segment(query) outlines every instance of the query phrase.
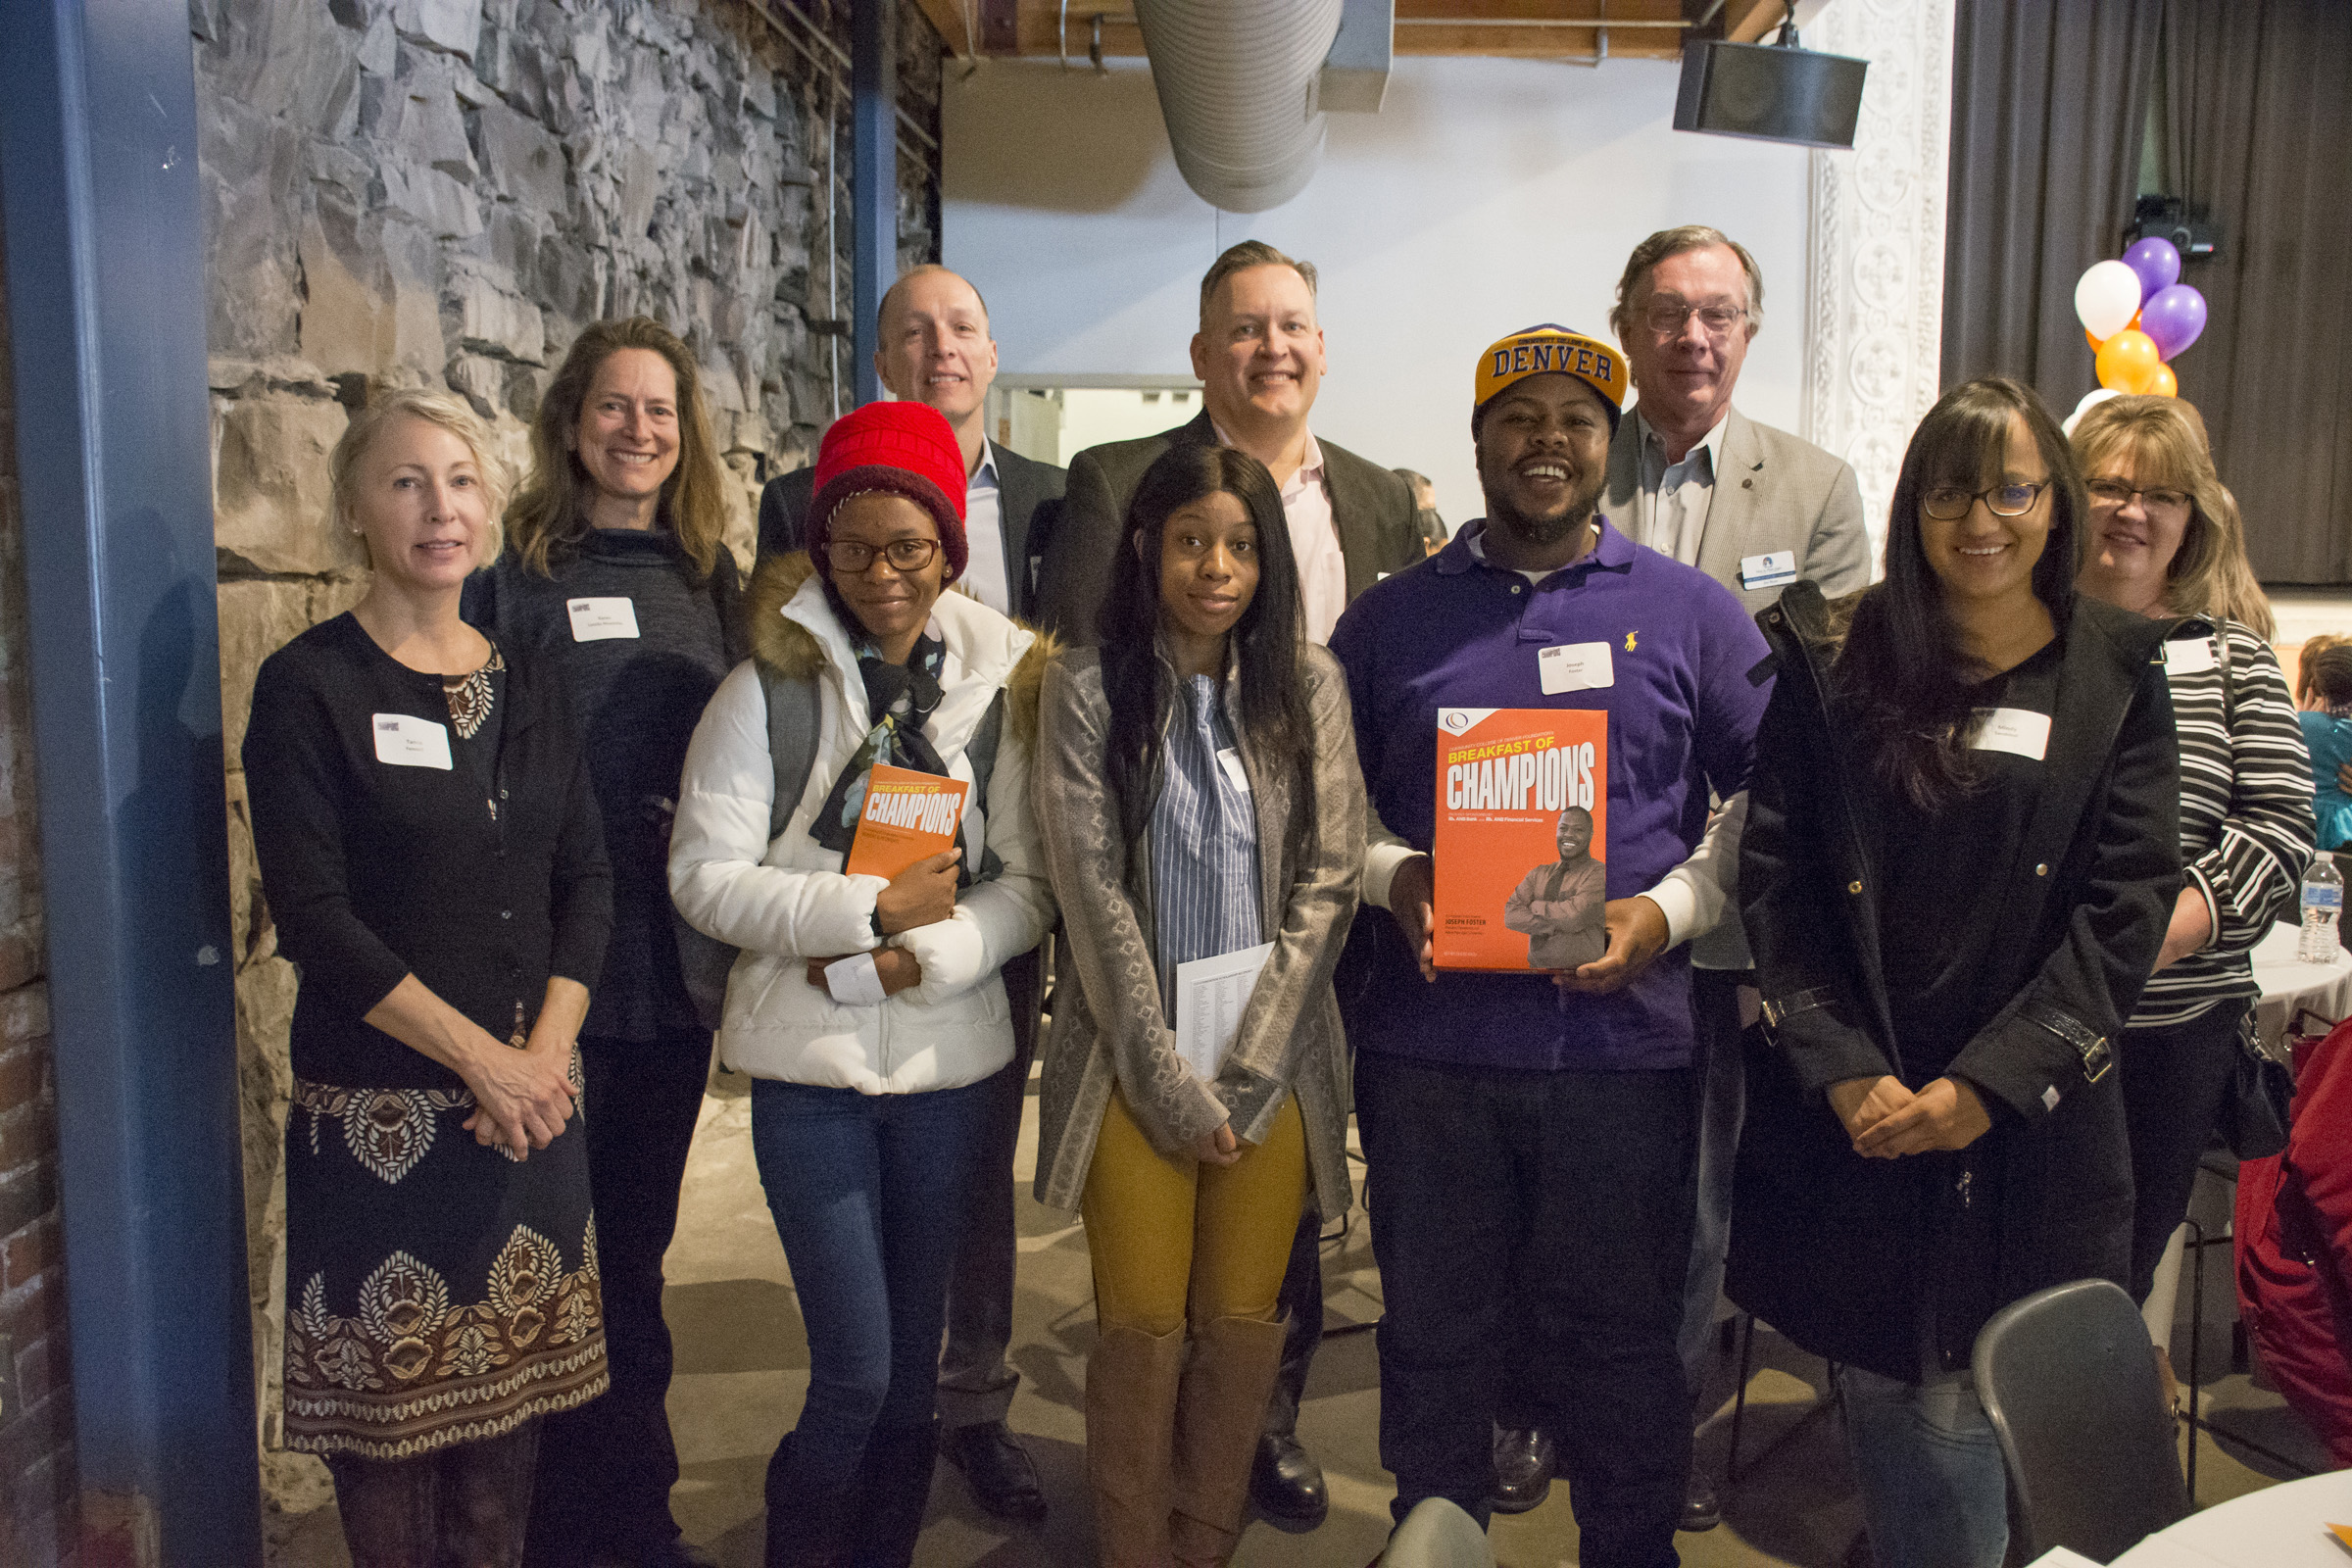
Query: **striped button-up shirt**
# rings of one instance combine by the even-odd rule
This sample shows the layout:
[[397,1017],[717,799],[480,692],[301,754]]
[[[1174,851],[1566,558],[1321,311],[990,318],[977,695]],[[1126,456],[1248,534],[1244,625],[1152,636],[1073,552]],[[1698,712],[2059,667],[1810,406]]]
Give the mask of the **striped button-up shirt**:
[[2256,996],[2248,951],[2281,919],[2292,917],[2313,844],[2311,778],[2300,727],[2280,667],[2269,646],[2242,624],[2220,620],[2186,623],[2166,646],[2169,684],[2180,744],[2180,832],[2186,884],[2205,897],[2214,926],[2208,944],[2151,977],[2130,1023],[2136,1028],[2176,1024],[2200,1015],[2230,999]]
[[1177,964],[1259,946],[1265,939],[1261,906],[1256,818],[1234,734],[1217,682],[1196,674],[1179,683],[1177,709],[1167,725],[1162,786],[1151,821],[1155,959],[1164,1009],[1172,1023]]

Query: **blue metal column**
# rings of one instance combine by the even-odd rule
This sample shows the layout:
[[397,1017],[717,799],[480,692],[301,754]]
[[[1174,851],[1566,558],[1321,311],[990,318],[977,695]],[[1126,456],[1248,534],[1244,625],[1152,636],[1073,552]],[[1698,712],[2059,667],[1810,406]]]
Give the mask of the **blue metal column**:
[[896,69],[898,41],[898,0],[855,0],[853,19],[853,182],[854,245],[853,336],[858,403],[861,405],[882,396],[873,357],[878,343],[877,318],[881,297],[897,276]]
[[242,1567],[261,1561],[257,1452],[241,1188],[209,452],[205,322],[193,67],[185,0],[12,0],[0,61],[0,222],[5,224],[27,592],[79,1475],[84,1488],[131,1494],[151,1509],[172,1568]]

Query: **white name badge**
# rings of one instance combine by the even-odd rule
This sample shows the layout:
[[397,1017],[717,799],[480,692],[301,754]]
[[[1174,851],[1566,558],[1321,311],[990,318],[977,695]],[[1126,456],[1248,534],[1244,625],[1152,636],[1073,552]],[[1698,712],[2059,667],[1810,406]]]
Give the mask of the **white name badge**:
[[1234,787],[1244,793],[1250,793],[1250,787],[1245,766],[1236,748],[1225,748],[1216,754],[1217,761]]
[[376,760],[386,764],[430,767],[449,771],[454,767],[446,725],[412,715],[379,712],[371,715]]
[[632,602],[627,596],[569,599],[567,606],[574,640],[579,643],[619,638],[636,639],[641,637]]
[[1582,690],[1612,687],[1614,682],[1611,644],[1601,641],[1543,648],[1539,653],[1540,689],[1547,696]]
[[2174,676],[2204,672],[2217,668],[2217,659],[2213,640],[2208,635],[2165,643],[2164,648],[2168,675]]
[[2044,759],[2051,721],[2049,715],[2027,710],[1999,708],[1977,710],[1977,727],[1969,745],[1974,749],[1999,751],[2037,760]]
[[1773,552],[1741,559],[1740,565],[1742,586],[1749,591],[1793,583],[1797,574],[1794,552]]

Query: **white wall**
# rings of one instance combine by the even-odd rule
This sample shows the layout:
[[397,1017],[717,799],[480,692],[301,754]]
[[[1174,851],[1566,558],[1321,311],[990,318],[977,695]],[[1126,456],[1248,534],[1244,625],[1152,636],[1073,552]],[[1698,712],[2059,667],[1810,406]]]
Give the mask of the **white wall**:
[[1482,513],[1467,428],[1474,360],[1489,342],[1533,322],[1550,319],[1603,336],[1616,279],[1634,243],[1661,226],[1713,223],[1750,247],[1765,273],[1767,319],[1745,366],[1738,400],[1744,413],[1787,429],[1798,425],[1808,191],[1804,149],[1670,130],[1678,68],[1670,62],[1616,60],[1595,69],[1531,60],[1399,59],[1380,115],[1332,115],[1324,164],[1302,195],[1266,215],[1221,215],[1192,194],[1175,169],[1147,71],[990,61],[965,80],[950,66],[944,103],[943,255],[987,296],[1005,372],[1088,374],[1187,374],[1200,276],[1225,245],[1255,236],[1317,265],[1330,363],[1313,428],[1375,462],[1429,472],[1449,525]]

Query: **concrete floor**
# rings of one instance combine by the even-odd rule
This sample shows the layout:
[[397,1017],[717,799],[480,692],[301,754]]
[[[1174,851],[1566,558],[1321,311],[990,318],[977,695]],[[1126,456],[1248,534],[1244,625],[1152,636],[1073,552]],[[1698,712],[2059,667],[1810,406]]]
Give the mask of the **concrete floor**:
[[[792,1287],[752,1162],[746,1079],[717,1075],[705,1102],[688,1174],[678,1236],[668,1257],[667,1311],[678,1352],[670,1404],[683,1472],[672,1505],[688,1537],[728,1568],[757,1568],[761,1544],[760,1482],[766,1457],[803,1398],[808,1366]],[[1041,1528],[1007,1526],[974,1507],[955,1471],[940,1467],[917,1568],[1092,1568],[1092,1530],[1083,1473],[1083,1371],[1094,1329],[1085,1236],[1075,1220],[1028,1200],[1036,1140],[1033,1097],[1016,1167],[1021,1238],[1014,1360],[1024,1379],[1010,1417],[1040,1466],[1054,1511]],[[1834,1410],[1822,1400],[1822,1365],[1768,1332],[1759,1334],[1741,1441],[1743,1479],[1725,1489],[1726,1524],[1677,1541],[1690,1568],[1854,1568],[1861,1521]],[[1361,1568],[1386,1540],[1392,1482],[1377,1460],[1378,1377],[1372,1335],[1347,1330],[1378,1319],[1380,1291],[1361,1208],[1324,1252],[1330,1334],[1310,1380],[1300,1436],[1327,1468],[1334,1507],[1320,1530],[1294,1536],[1260,1520],[1249,1526],[1237,1560],[1241,1568]],[[2325,1465],[2316,1446],[2278,1399],[2229,1369],[2230,1263],[2223,1246],[2207,1267],[2204,1411],[2233,1433],[2309,1469]],[[1576,1532],[1563,1486],[1539,1510],[1494,1522],[1491,1537],[1502,1568],[1552,1568],[1576,1561]],[[2199,1436],[2199,1501],[2208,1505],[2299,1472],[2236,1441]],[[271,1522],[271,1563],[286,1568],[348,1568],[332,1505]],[[1726,1474],[1733,1413],[1728,1403],[1700,1435],[1700,1458],[1719,1479]],[[2189,1292],[2184,1280],[2175,1356],[2185,1378]],[[1718,1383],[1734,1383],[1728,1356]]]

